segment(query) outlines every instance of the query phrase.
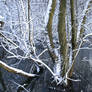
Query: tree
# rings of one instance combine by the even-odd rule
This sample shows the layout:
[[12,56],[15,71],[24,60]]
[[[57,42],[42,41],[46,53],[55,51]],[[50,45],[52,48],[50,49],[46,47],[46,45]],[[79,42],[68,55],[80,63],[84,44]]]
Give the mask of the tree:
[[[56,9],[57,0],[49,0],[45,17],[45,29],[46,29],[48,33],[49,41],[50,46],[47,47],[49,47],[49,51],[54,62],[55,66],[54,65],[55,71],[53,71],[46,63],[41,60],[40,56],[42,56],[48,49],[48,48],[44,49],[39,55],[36,53],[36,47],[34,41],[34,36],[33,34],[34,30],[33,21],[31,17],[31,1],[29,0],[27,2],[27,10],[26,12],[25,6],[23,0],[21,0],[18,2],[20,6],[20,10],[19,15],[22,14],[23,16],[19,19],[23,21],[22,22],[18,21],[22,28],[21,30],[13,31],[11,28],[11,33],[6,31],[3,31],[3,28],[0,29],[0,35],[3,39],[1,43],[1,46],[11,55],[7,57],[10,58],[16,58],[20,60],[21,59],[28,59],[31,61],[35,62],[37,67],[36,68],[38,71],[42,65],[48,69],[54,78],[57,84],[64,83],[68,84],[68,81],[66,80],[72,80],[71,78],[74,68],[74,64],[76,60],[76,58],[79,52],[83,42],[88,36],[92,35],[92,34],[89,34],[83,37],[83,31],[85,31],[85,29],[83,26],[86,22],[86,15],[90,6],[91,0],[87,0],[85,8],[83,12],[83,16],[81,20],[78,25],[76,21],[78,21],[77,16],[76,18],[75,0],[71,0],[69,1],[69,5],[70,11],[67,12],[69,13],[71,18],[70,17],[69,22],[66,19],[67,15],[68,16],[66,12],[68,10],[66,6],[67,4],[67,0],[59,0],[59,6],[57,30],[58,34],[58,39],[59,43],[58,48],[60,45],[60,48],[59,49],[55,47],[56,43],[55,45],[53,41],[54,40],[53,35],[54,35],[52,27],[53,26],[53,22]],[[37,77],[38,75],[36,74],[28,73],[16,68],[14,68],[10,66],[3,61],[0,60],[0,66],[10,72],[16,73],[24,76],[31,77]],[[69,29],[68,31],[66,28],[66,20],[68,24],[68,26],[70,22],[71,27],[67,29]],[[70,35],[68,35],[67,36],[67,31],[69,32],[70,29]],[[18,50],[21,50],[22,54],[18,53]],[[70,38],[69,40],[68,37],[69,36],[71,37],[71,41],[69,43]],[[5,23],[2,21],[2,22],[0,21],[1,23]],[[80,38],[81,36],[81,41],[79,40]]]

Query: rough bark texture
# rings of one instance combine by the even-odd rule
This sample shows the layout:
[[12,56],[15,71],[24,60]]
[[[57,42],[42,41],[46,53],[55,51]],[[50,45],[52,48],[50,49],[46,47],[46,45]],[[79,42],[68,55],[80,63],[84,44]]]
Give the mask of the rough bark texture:
[[77,30],[76,21],[75,15],[74,4],[74,0],[70,0],[71,10],[71,19],[72,31],[72,48],[75,49],[77,44],[76,41]]
[[66,27],[65,22],[66,8],[66,0],[60,0],[60,5],[59,9],[60,13],[59,11],[59,16],[58,29],[59,41],[61,48],[60,47],[60,52],[63,57],[63,71],[62,75],[64,76],[68,68],[68,64],[67,53],[67,46],[66,35],[66,31],[65,27],[66,29],[65,25]]
[[48,19],[47,29],[50,42],[52,48],[54,48],[53,37],[52,32],[52,28],[53,18],[55,10],[56,4],[56,0],[52,0],[52,7],[51,11],[49,15],[49,21]]
[[[75,9],[74,4],[74,0],[70,0],[71,12],[71,22],[72,30],[71,28],[72,36],[72,50],[76,49],[77,47],[77,27],[76,22],[75,11],[74,7]],[[74,67],[74,62],[73,64],[69,74],[70,78],[72,75],[72,74]],[[74,60],[74,59],[76,52],[73,52],[72,56],[72,60]]]
[[[56,5],[56,0],[52,0],[52,4],[51,9],[49,16],[48,24],[47,25],[47,29],[50,42],[51,48],[54,49],[53,34],[52,33],[53,18],[54,14]],[[52,56],[53,61],[55,61],[56,57],[57,58],[54,52],[50,50],[49,51],[51,58]]]
[[81,27],[80,34],[80,38],[83,38],[84,29],[83,25],[85,24],[86,20],[86,16],[84,16]]

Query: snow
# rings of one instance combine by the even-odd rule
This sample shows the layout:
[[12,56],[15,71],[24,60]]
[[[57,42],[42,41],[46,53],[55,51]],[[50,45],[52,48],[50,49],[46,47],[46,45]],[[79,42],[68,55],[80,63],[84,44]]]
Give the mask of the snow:
[[82,18],[79,22],[78,30],[77,35],[77,41],[79,39],[80,35],[80,31],[82,24],[84,16],[86,16],[86,11],[87,13],[88,6],[91,0],[87,0],[86,3],[86,4],[83,11],[82,10],[81,16]]
[[49,0],[49,1],[47,9],[45,16],[44,22],[46,27],[47,24],[49,19],[49,15],[51,8],[52,4],[52,0]]

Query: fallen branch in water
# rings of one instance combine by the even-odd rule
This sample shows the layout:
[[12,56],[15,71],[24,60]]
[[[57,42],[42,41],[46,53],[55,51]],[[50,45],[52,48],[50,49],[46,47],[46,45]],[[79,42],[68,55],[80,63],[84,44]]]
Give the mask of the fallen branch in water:
[[35,77],[37,75],[35,74],[28,73],[22,70],[15,68],[12,67],[8,65],[2,61],[0,59],[0,67],[1,67],[8,71],[13,73],[23,75],[21,76],[31,77]]

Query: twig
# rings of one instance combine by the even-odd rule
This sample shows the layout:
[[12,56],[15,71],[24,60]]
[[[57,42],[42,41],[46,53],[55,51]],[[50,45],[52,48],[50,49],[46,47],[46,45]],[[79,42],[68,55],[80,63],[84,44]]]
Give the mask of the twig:
[[4,38],[15,46],[17,47],[19,46],[10,39],[5,36],[1,33],[0,34],[3,38],[4,36]]
[[19,85],[17,86],[23,88],[26,92],[30,92],[22,85],[21,85],[18,83],[14,81],[12,81],[14,84]]
[[82,80],[77,79],[77,80],[69,78],[68,76],[66,79],[76,82],[80,81]]
[[46,49],[44,50],[37,56],[38,58],[48,50],[49,49]]
[[78,49],[75,56],[73,61],[72,62],[71,66],[69,68],[66,73],[66,77],[67,76],[71,69],[73,64],[74,64],[75,61],[74,61],[78,55],[80,51],[80,49],[84,40],[85,39],[89,36],[91,36],[92,34],[92,33],[85,35],[81,41]]
[[[92,48],[84,47],[82,48],[80,48],[81,51],[82,49],[85,50],[83,49],[92,50]],[[75,49],[74,51],[73,49],[73,52],[78,51],[80,49]]]

